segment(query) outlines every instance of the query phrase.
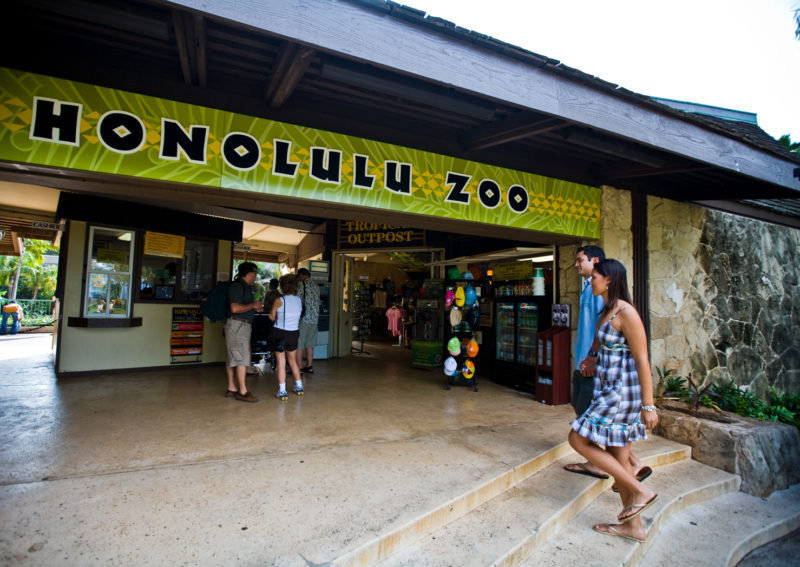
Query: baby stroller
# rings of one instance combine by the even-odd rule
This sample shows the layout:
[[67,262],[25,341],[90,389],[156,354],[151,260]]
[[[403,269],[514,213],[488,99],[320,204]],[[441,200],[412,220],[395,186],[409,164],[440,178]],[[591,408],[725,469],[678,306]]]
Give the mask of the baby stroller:
[[257,369],[260,374],[264,374],[268,365],[274,373],[277,363],[275,356],[268,348],[268,337],[273,325],[267,314],[261,313],[256,313],[252,324],[251,343],[251,357],[252,365]]

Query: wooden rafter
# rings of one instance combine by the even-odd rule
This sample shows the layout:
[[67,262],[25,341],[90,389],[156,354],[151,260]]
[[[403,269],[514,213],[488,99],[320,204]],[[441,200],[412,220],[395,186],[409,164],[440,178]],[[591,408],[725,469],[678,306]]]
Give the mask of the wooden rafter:
[[314,50],[295,43],[287,42],[282,45],[278,53],[266,87],[265,98],[270,107],[279,108],[291,95],[313,60]]
[[521,112],[510,117],[475,128],[465,133],[460,140],[461,145],[467,150],[479,150],[517,140],[530,137],[563,127],[567,124],[562,120],[557,118],[542,118],[531,113]]
[[184,82],[188,85],[197,85],[203,87],[207,87],[207,56],[205,26],[205,19],[200,16],[177,10],[172,10],[172,17],[176,43]]

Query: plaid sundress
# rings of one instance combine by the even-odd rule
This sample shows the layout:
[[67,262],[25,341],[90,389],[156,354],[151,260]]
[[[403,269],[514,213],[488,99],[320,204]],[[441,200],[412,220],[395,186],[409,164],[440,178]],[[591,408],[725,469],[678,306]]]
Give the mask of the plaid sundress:
[[583,415],[572,421],[571,428],[580,435],[602,446],[624,447],[630,442],[647,439],[645,426],[640,420],[642,400],[641,388],[632,353],[623,334],[612,327],[611,322],[621,310],[621,308],[610,320],[599,327],[597,332],[601,343],[601,349],[598,355],[597,370],[594,380],[593,400]]

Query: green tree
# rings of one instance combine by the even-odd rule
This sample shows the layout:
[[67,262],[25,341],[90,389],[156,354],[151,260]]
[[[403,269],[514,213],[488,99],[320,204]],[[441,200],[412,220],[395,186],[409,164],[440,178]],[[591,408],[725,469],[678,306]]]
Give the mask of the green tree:
[[788,150],[793,153],[800,154],[800,142],[792,142],[789,133],[780,137],[778,141],[783,146]]
[[[10,261],[4,260],[0,265],[0,283],[5,282],[7,286],[7,298],[12,299],[16,299],[21,276],[24,270],[26,274],[42,271],[43,257],[45,253],[55,251],[57,252],[57,248],[47,241],[32,239],[22,239],[23,252],[21,256],[17,257],[5,257],[10,259]],[[39,282],[39,286],[34,285],[34,291],[38,293],[38,289],[46,279],[46,277]]]
[[23,265],[21,270],[20,281],[18,288],[21,293],[24,289],[24,295],[30,295],[30,299],[36,299],[41,291],[43,299],[50,299],[54,293],[57,279],[57,266],[52,265],[37,267]]

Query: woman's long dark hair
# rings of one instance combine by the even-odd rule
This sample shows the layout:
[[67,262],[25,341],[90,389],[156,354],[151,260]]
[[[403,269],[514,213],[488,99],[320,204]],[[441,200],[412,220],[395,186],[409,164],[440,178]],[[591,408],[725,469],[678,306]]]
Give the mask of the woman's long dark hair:
[[594,269],[600,275],[609,279],[608,292],[608,299],[602,313],[607,314],[613,310],[619,300],[632,304],[631,298],[627,283],[627,273],[625,267],[618,261],[614,259],[606,259],[600,261],[594,265]]

